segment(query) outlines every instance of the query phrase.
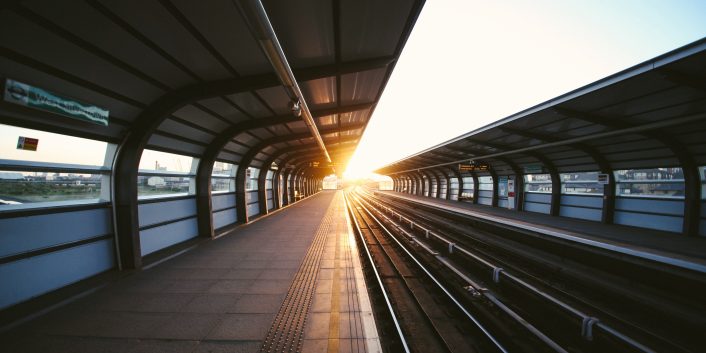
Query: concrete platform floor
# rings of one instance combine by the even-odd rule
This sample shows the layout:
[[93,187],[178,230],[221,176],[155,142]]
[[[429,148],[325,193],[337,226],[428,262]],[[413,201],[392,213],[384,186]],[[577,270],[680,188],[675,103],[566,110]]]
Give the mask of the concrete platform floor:
[[[115,352],[126,353],[149,352],[259,352],[265,338],[280,334],[284,309],[283,301],[306,306],[297,311],[304,316],[303,327],[288,327],[303,352],[373,352],[381,350],[358,259],[358,254],[347,224],[342,191],[325,191],[238,229],[218,239],[202,243],[192,250],[149,269],[136,272],[95,292],[3,334],[0,338],[2,352]],[[295,278],[308,278],[314,282],[308,287],[296,286]],[[311,291],[309,301],[291,300],[286,298],[306,296]]]

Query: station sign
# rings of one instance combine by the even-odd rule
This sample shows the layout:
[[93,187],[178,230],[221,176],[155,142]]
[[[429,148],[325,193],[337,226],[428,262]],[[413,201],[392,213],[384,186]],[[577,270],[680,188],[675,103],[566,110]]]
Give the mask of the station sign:
[[24,150],[33,151],[37,151],[38,145],[38,139],[19,136],[17,145],[17,149]]
[[464,171],[486,171],[490,170],[490,167],[488,163],[483,161],[476,161],[472,160],[468,162],[470,163],[465,164],[463,163],[459,164],[459,171],[463,172]]
[[310,162],[309,165],[309,167],[316,168],[318,168],[320,163],[318,162]]
[[6,79],[4,90],[4,100],[7,102],[45,111],[96,124],[104,126],[108,126],[109,122],[109,110],[92,105],[73,99],[61,96],[52,92],[23,83],[10,79]]

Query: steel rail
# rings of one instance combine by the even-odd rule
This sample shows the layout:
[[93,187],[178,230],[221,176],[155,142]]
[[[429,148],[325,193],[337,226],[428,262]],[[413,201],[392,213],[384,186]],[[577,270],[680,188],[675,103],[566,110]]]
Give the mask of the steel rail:
[[[457,251],[464,254],[468,258],[492,270],[493,280],[499,284],[501,276],[504,277],[537,296],[580,319],[583,323],[582,328],[583,333],[591,333],[584,331],[586,324],[598,326],[613,337],[638,350],[644,352],[655,352],[655,351],[630,337],[620,332],[597,319],[581,311],[545,292],[514,275],[508,272],[500,266],[491,263],[480,256],[459,246],[454,242],[420,225],[409,218],[376,201],[370,201],[380,207],[388,209],[394,217],[396,214],[400,222],[404,221],[425,232],[428,236],[433,237],[442,242],[449,244],[453,244],[453,251]],[[368,197],[373,197],[369,193]]]
[[[409,353],[411,352],[407,343],[407,342],[389,298],[385,290],[385,287],[369,250],[358,221],[356,217],[351,217],[364,249],[371,268],[374,274],[376,280],[379,286],[388,310],[392,319],[397,332],[405,352]],[[344,202],[348,211],[353,215],[352,205],[349,203],[348,198],[344,192]]]
[[[378,225],[389,237],[395,241],[398,245],[409,257],[447,296],[467,318],[473,322],[476,326],[501,352],[506,353],[508,352],[500,342],[477,320],[460,302],[420,261],[404,246],[380,220],[372,214],[372,212],[360,202],[362,208]],[[367,203],[364,199],[363,202]]]

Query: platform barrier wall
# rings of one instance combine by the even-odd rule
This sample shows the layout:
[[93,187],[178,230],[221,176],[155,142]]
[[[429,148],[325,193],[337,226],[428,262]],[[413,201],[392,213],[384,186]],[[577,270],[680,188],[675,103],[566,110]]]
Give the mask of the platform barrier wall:
[[508,199],[506,198],[499,198],[498,201],[498,207],[503,208],[508,208]]
[[273,189],[269,189],[266,191],[267,199],[267,207],[268,211],[273,209],[274,207]]
[[492,190],[479,190],[477,194],[478,200],[478,204],[488,205],[492,205]]
[[525,211],[549,214],[551,210],[551,194],[543,193],[525,192],[524,207]]
[[255,216],[260,214],[259,203],[258,191],[256,190],[246,191],[247,203],[246,201],[247,209],[247,215],[250,217]]
[[141,252],[143,256],[190,239],[194,238],[198,236],[198,230],[196,204],[194,195],[184,198],[141,201],[138,207],[139,217]]
[[212,195],[213,223],[214,229],[219,229],[233,224],[237,222],[236,201],[236,196],[233,192],[229,193],[216,194]]
[[619,224],[660,230],[674,232],[681,232],[683,226],[684,200],[655,199],[645,198],[633,198],[617,197],[615,207],[614,223]]
[[16,304],[106,271],[115,267],[114,242],[110,207],[98,204],[95,209],[86,209],[62,212],[52,209],[52,213],[13,217],[0,218],[0,298],[0,309]]
[[603,200],[602,195],[591,196],[587,195],[562,195],[560,202],[560,216],[596,221],[601,221],[602,215]]

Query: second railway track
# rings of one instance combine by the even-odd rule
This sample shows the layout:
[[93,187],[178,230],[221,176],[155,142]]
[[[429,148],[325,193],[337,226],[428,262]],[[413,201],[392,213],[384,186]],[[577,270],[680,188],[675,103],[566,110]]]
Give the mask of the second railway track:
[[[553,254],[533,248],[527,244],[516,243],[486,234],[468,238],[468,224],[405,204],[363,193],[356,193],[350,198],[365,208],[370,217],[376,217],[381,226],[389,228],[411,249],[417,249],[417,256],[427,261],[434,272],[447,283],[450,291],[456,293],[460,301],[473,310],[501,337],[513,337],[509,346],[520,350],[577,351],[699,351],[701,340],[698,336],[698,328],[703,321],[703,304],[688,301],[690,294],[675,294],[673,298],[650,285],[652,281],[627,283],[616,274],[597,272],[588,264],[575,263],[566,259],[564,254]],[[493,310],[500,314],[489,319],[487,314]],[[683,319],[682,325],[667,324]],[[701,277],[695,276],[696,285],[700,285]],[[667,320],[654,323],[650,318]],[[635,273],[636,279],[647,274]],[[510,323],[499,324],[497,320],[505,320]],[[642,306],[646,311],[635,311]],[[628,262],[628,266],[638,266]]]

